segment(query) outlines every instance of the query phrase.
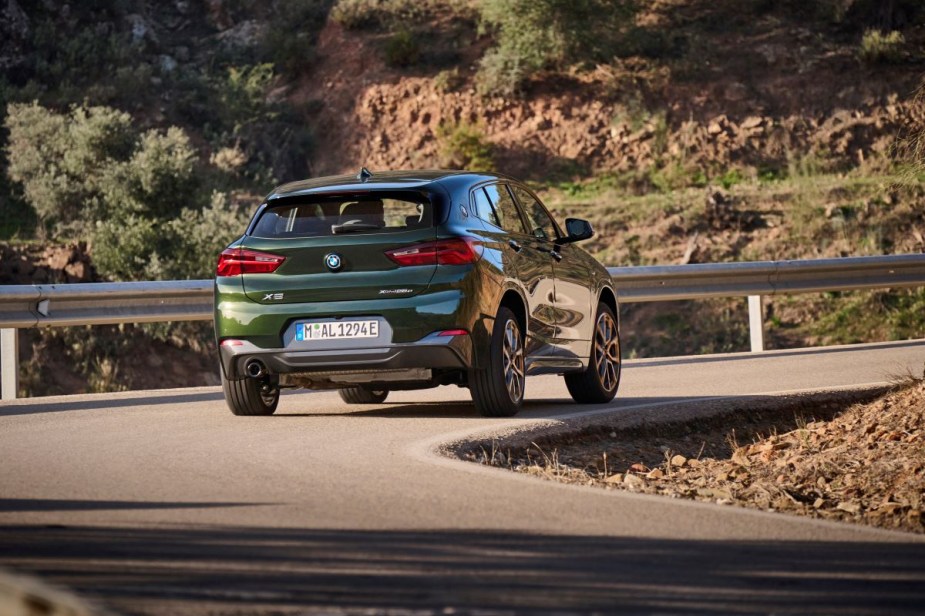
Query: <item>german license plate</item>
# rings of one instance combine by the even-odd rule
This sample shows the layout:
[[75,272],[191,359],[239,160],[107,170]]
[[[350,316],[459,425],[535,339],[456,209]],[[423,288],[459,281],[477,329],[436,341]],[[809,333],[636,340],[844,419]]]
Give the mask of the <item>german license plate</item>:
[[379,322],[375,320],[356,320],[354,321],[339,321],[315,323],[300,323],[296,330],[296,341],[303,341],[370,338],[379,337]]

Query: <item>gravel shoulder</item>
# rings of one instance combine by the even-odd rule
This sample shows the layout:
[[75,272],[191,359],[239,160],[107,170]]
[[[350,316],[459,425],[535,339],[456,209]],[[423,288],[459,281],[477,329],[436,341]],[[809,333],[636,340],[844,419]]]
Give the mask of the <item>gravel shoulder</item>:
[[550,430],[515,433],[458,446],[450,452],[463,459],[563,483],[689,499],[925,534],[925,381],[911,378],[892,387],[728,401],[689,417],[673,411],[630,421],[612,416],[580,426],[570,424]]

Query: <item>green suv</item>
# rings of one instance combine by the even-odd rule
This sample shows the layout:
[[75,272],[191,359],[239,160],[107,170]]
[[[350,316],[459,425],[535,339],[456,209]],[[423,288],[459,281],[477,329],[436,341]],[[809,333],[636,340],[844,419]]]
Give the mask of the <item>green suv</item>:
[[621,367],[616,295],[607,269],[574,244],[594,234],[587,220],[567,219],[565,233],[525,185],[502,175],[453,171],[428,171],[371,173],[364,168],[358,175],[321,178],[286,184],[273,191],[258,209],[245,233],[220,254],[215,285],[215,326],[226,402],[235,415],[270,415],[277,409],[280,388],[338,389],[345,402],[364,404],[384,402],[389,392],[451,384],[469,388],[477,410],[484,416],[512,416],[522,407],[526,375],[562,374],[575,402],[606,403],[616,395]]

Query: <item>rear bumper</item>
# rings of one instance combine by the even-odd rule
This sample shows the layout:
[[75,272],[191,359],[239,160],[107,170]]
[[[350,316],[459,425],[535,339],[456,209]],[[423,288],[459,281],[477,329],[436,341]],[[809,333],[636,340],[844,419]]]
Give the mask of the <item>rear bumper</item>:
[[[254,361],[260,362],[269,374],[291,376],[290,382],[310,383],[314,386],[333,386],[355,383],[383,383],[412,375],[411,380],[427,381],[430,377],[424,377],[422,372],[413,373],[413,369],[426,370],[432,377],[434,371],[465,370],[471,366],[472,344],[470,336],[440,336],[435,333],[415,342],[383,345],[370,347],[314,350],[283,348],[262,348],[244,340],[233,346],[223,344],[219,346],[222,368],[226,377],[233,380],[247,377],[247,365]],[[376,381],[378,373],[382,377]]]

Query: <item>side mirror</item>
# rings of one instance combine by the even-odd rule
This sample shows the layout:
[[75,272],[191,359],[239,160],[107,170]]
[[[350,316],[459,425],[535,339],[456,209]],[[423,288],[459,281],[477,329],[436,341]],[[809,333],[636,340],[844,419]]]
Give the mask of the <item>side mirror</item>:
[[595,234],[590,224],[587,220],[573,218],[569,218],[565,220],[566,226],[567,236],[560,241],[563,243],[573,243],[591,238]]

